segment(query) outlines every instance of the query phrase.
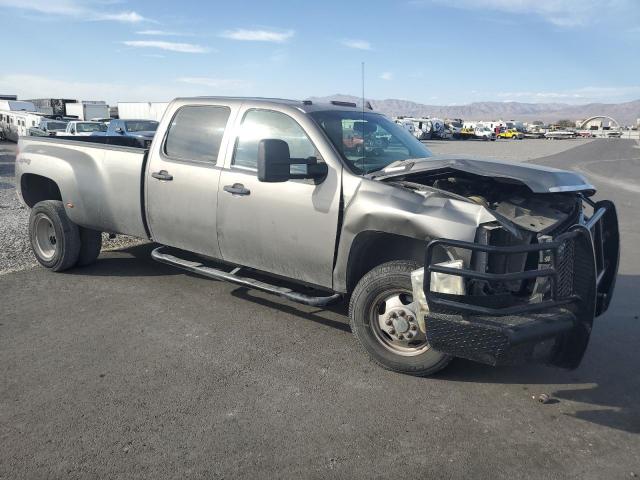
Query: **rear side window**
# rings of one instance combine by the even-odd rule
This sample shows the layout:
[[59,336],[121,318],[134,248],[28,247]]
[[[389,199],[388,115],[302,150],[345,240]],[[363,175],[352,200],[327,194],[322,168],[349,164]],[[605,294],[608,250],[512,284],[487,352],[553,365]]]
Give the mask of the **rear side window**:
[[165,144],[165,154],[174,158],[193,161],[216,163],[225,128],[230,114],[230,109],[226,107],[210,106],[186,106],[180,108],[174,117],[170,125]]

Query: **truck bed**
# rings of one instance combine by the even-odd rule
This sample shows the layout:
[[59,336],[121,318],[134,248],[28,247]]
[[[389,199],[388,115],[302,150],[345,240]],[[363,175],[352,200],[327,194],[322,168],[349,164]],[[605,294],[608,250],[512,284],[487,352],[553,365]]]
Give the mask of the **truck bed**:
[[[23,196],[22,188],[44,176],[56,183],[68,215],[73,222],[81,226],[105,232],[119,233],[148,239],[144,210],[144,171],[148,151],[138,146],[113,145],[113,137],[21,137],[19,141],[19,154],[16,164],[16,181],[18,192],[29,206],[36,202],[38,189],[26,188]],[[121,138],[117,140],[129,143],[129,141]]]

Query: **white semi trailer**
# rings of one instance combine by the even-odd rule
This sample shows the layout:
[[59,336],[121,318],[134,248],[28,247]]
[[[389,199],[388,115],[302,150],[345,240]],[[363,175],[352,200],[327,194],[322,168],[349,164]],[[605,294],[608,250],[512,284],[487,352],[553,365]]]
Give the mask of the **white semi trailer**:
[[75,103],[66,103],[66,114],[71,117],[75,117],[79,120],[89,120],[97,118],[109,118],[110,114],[108,105],[103,102],[79,102]]
[[118,102],[118,115],[120,119],[139,119],[160,121],[168,105],[168,102]]

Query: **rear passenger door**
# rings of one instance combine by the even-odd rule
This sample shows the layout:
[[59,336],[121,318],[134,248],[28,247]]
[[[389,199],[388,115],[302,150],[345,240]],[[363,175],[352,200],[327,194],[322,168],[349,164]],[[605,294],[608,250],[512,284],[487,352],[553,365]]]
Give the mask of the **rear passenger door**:
[[146,206],[147,218],[152,237],[156,242],[213,257],[220,258],[216,229],[218,184],[228,137],[227,125],[235,112],[234,105],[217,104],[213,105],[186,105],[180,106],[164,129],[165,135],[160,142],[154,142],[146,172]]

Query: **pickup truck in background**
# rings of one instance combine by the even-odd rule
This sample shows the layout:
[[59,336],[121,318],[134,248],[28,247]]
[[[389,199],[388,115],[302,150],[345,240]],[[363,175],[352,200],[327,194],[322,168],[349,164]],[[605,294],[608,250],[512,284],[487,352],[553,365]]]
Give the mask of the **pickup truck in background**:
[[112,119],[109,123],[106,131],[94,132],[92,136],[126,137],[134,138],[141,141],[142,146],[147,147],[150,145],[158,126],[158,122],[151,120],[138,120],[130,119],[126,120]]
[[104,123],[100,122],[90,121],[70,121],[67,125],[65,131],[62,135],[67,136],[90,136],[97,132],[107,132],[107,127]]
[[[57,272],[93,263],[101,252],[101,232],[131,235],[156,242],[153,259],[210,278],[228,281],[309,305],[323,306],[343,298],[348,300],[351,329],[365,351],[381,366],[405,374],[428,375],[445,367],[454,356],[494,365],[537,361],[565,368],[577,368],[586,350],[594,319],[606,311],[612,296],[618,267],[619,239],[616,211],[612,202],[592,200],[596,189],[577,173],[526,164],[472,159],[459,156],[436,157],[405,129],[378,113],[342,103],[318,104],[308,101],[208,97],[175,99],[168,107],[149,149],[106,143],[110,137],[21,138],[16,163],[16,183],[21,200],[30,208],[29,233],[34,255],[43,266]],[[356,131],[383,140],[374,153],[346,142]]]
[[67,123],[66,121],[49,119],[50,118],[41,118],[39,125],[29,128],[29,136],[52,136],[61,135],[66,132]]

